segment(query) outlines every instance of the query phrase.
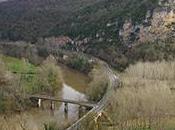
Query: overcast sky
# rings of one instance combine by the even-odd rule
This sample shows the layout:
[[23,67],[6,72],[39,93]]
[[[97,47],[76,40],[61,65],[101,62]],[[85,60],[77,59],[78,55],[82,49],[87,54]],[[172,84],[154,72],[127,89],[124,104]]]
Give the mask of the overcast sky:
[[6,1],[8,0],[0,0],[0,2]]

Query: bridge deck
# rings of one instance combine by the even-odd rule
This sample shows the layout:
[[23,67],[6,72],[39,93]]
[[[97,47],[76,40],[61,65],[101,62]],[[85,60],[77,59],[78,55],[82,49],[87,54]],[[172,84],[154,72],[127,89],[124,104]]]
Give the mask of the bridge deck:
[[33,98],[38,99],[48,100],[58,102],[62,102],[67,103],[74,104],[86,107],[88,107],[92,108],[96,106],[96,104],[94,103],[80,101],[76,101],[68,99],[59,99],[51,97],[36,95],[33,95],[29,96],[29,98]]

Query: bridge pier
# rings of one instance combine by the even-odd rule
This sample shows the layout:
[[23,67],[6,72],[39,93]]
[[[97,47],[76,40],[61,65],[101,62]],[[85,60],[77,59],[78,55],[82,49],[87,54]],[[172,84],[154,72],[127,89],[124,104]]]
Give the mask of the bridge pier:
[[50,112],[52,116],[54,116],[55,104],[55,102],[54,101],[50,101]]
[[42,99],[39,98],[38,101],[38,106],[39,108],[42,107]]
[[66,115],[68,112],[68,103],[64,103],[64,111]]
[[68,103],[64,103],[64,116],[67,121],[68,118]]
[[50,107],[51,111],[54,111],[55,109],[55,105],[54,101],[50,101]]

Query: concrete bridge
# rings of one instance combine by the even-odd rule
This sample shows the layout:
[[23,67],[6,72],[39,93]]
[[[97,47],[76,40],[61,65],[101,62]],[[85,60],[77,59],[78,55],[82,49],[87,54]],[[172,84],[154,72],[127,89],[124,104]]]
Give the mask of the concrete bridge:
[[83,107],[89,110],[95,107],[97,105],[94,103],[90,102],[78,101],[67,99],[60,99],[52,97],[40,95],[28,95],[29,99],[33,100],[32,99],[37,101],[37,105],[38,107],[42,107],[43,106],[43,102],[46,101],[50,101],[50,108],[53,112],[55,109],[55,102],[60,102],[64,103],[64,110],[65,114],[68,114],[68,104],[72,104],[80,106],[79,107],[79,113],[81,113],[82,109],[81,111],[82,107]]

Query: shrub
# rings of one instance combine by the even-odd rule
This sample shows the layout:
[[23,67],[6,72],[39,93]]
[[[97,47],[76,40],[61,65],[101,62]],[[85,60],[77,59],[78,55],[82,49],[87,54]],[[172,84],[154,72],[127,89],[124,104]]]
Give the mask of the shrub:
[[69,127],[72,123],[71,121],[65,120],[67,121],[64,120],[59,122],[59,123],[52,120],[50,121],[45,123],[44,126],[44,130],[63,130]]
[[[54,58],[50,56],[44,62],[41,66],[37,68],[30,64],[24,59],[22,61],[17,59],[4,56],[0,58],[0,113],[3,112],[9,112],[17,110],[19,111],[27,108],[30,107],[30,101],[25,99],[26,94],[31,94],[45,92],[54,95],[61,86],[62,84],[62,80],[60,68],[56,65],[56,62]],[[9,71],[16,72],[18,72],[14,74]],[[35,74],[30,74],[30,72],[31,72]],[[20,74],[21,72],[25,74]],[[8,66],[9,72],[7,69]],[[38,73],[36,75],[35,72],[36,72]]]
[[[115,122],[116,123],[124,122],[133,120],[142,119],[142,123],[144,121],[149,121],[149,124],[150,128],[155,129],[166,129],[167,126],[168,128],[168,121],[170,124],[171,120],[169,117],[172,117],[175,113],[175,101],[174,103],[175,98],[174,91],[173,93],[172,88],[174,88],[175,79],[174,72],[175,72],[174,68],[175,62],[168,62],[162,61],[164,62],[159,62],[149,63],[151,62],[143,63],[137,63],[136,65],[132,65],[128,68],[126,70],[121,76],[122,84],[122,88],[118,89],[113,95],[113,99],[111,102],[111,108],[109,109],[109,113]],[[164,118],[167,117],[169,118]],[[157,122],[156,124],[154,123]]]
[[18,85],[18,81],[16,77],[11,73],[8,71],[4,63],[0,57],[0,113],[9,111],[18,109],[21,106],[17,104],[20,104],[19,100],[17,98],[18,93],[19,95],[20,87]]
[[124,75],[128,77],[133,77],[141,79],[160,80],[160,81],[165,80],[175,80],[175,62],[170,62],[162,61],[160,62],[158,61],[153,63],[151,62],[142,63],[140,62],[134,65],[130,65],[130,67],[129,68],[125,70],[125,74]]
[[131,62],[140,60],[145,61],[155,61],[159,60],[160,61],[164,60],[168,61],[172,60],[170,61],[174,60],[175,50],[174,38],[168,38],[164,40],[157,40],[152,42],[148,42],[140,44],[139,44],[134,47],[129,51],[128,51],[126,55],[127,55],[128,59],[131,59]]
[[81,70],[79,71],[87,73],[90,71],[91,67],[90,63],[88,62],[88,58],[84,57],[86,56],[80,55],[76,55],[78,56],[74,56],[68,64],[70,64],[68,65],[77,70]]
[[87,94],[90,100],[97,101],[98,101],[102,98],[106,91],[108,83],[108,77],[107,79],[105,72],[104,74],[104,70],[100,67],[99,66],[94,68],[93,69],[90,74],[91,80],[91,82],[89,84],[89,88],[87,90]]
[[43,91],[46,92],[47,92],[54,95],[57,89],[58,90],[62,85],[62,81],[63,83],[62,79],[61,72],[60,68],[56,65],[56,63],[55,59],[51,56],[49,56],[43,63],[40,67],[38,73],[38,78],[37,85],[38,83],[38,88],[34,88],[39,92]]
[[59,130],[57,127],[56,123],[51,123],[47,124],[44,124],[44,130]]

